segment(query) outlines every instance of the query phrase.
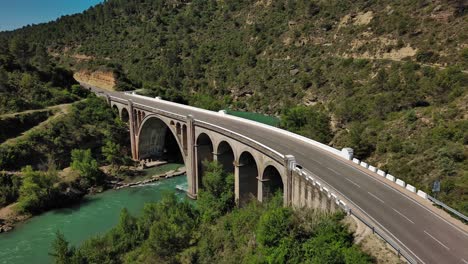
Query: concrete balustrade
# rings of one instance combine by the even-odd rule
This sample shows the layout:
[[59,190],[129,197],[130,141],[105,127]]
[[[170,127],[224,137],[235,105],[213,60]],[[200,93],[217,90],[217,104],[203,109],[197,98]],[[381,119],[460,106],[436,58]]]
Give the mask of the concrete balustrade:
[[327,187],[322,187],[322,190],[321,191],[327,194],[328,197],[330,197],[329,190]]
[[322,191],[322,187],[323,188],[321,183],[316,181],[316,183],[315,181],[316,185],[320,191]]
[[377,172],[378,175],[385,177],[386,176],[386,172],[382,170],[378,169]]
[[360,160],[355,158],[354,157],[352,161],[356,164],[359,164],[360,162]]
[[365,162],[361,162],[360,165],[361,167],[368,168],[369,165]]
[[368,169],[373,172],[377,172],[377,168],[371,165],[370,166],[369,164]]
[[414,193],[416,193],[416,188],[413,186],[409,184],[407,184],[406,187],[406,189]]
[[338,206],[339,202],[337,195],[333,193],[331,193],[331,197],[335,202]]
[[219,110],[218,113],[222,115],[226,115],[227,113],[227,111],[225,110]]
[[405,188],[406,184],[403,180],[399,179],[396,179],[396,184],[404,188]]

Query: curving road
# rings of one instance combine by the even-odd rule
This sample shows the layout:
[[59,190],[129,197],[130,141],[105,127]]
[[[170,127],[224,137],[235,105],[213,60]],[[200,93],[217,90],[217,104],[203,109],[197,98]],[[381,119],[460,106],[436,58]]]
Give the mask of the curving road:
[[459,263],[468,264],[468,234],[465,227],[460,228],[436,214],[430,206],[422,204],[406,193],[388,184],[354,164],[301,141],[266,128],[253,128],[246,123],[224,118],[201,111],[191,111],[176,105],[132,96],[122,93],[108,91],[82,84],[83,86],[124,99],[132,99],[133,102],[158,108],[167,111],[183,115],[191,114],[196,119],[217,125],[244,135],[261,143],[283,154],[290,154],[295,156],[298,163],[321,178],[354,203],[388,233],[420,263]]

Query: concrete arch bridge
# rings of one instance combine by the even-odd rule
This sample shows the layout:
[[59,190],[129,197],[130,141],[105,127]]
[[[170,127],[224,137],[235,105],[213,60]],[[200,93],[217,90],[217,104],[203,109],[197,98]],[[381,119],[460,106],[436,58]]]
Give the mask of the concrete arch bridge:
[[132,154],[134,159],[150,159],[164,156],[183,161],[187,169],[188,195],[195,199],[201,186],[203,171],[202,160],[217,160],[222,164],[225,171],[233,173],[235,177],[235,198],[241,204],[249,199],[257,199],[261,202],[274,192],[281,191],[285,205],[298,208],[307,207],[317,207],[333,210],[342,209],[356,217],[370,227],[410,263],[468,263],[468,226],[453,218],[434,206],[425,192],[365,162],[353,158],[350,149],[338,150],[320,143],[280,129],[239,118],[227,115],[221,111],[215,112],[130,93],[112,92],[82,84],[104,98],[119,114],[123,121],[129,124]]

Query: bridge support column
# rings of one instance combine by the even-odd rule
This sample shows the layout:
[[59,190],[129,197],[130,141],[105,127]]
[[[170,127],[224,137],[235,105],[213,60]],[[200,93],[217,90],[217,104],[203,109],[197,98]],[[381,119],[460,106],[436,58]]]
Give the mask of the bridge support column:
[[330,199],[329,202],[330,202],[329,211],[333,213],[334,212],[336,212],[337,208],[337,206],[334,199]]
[[197,164],[195,144],[194,145],[195,140],[194,119],[192,115],[187,115],[187,144],[186,171],[188,187],[187,190],[187,195],[192,199],[196,199],[197,195],[197,182],[196,178]]
[[313,186],[312,186],[308,184],[307,187],[307,206],[308,208],[312,208],[313,206],[312,196],[313,194]]
[[320,202],[321,194],[320,190],[316,189],[318,188],[313,188],[313,208],[318,208],[316,209],[320,208]]
[[320,207],[322,210],[326,210],[330,209],[328,207],[328,199],[327,195],[326,195],[322,192],[320,192]]
[[234,175],[235,181],[234,188],[235,198],[235,202],[238,206],[239,205],[240,193],[240,183],[239,185],[240,178],[239,171],[241,166],[242,166],[238,161],[234,161]]
[[285,170],[284,174],[286,179],[287,180],[283,183],[284,185],[284,193],[283,197],[284,205],[287,206],[292,205],[293,201],[293,170],[296,163],[295,157],[292,155],[286,155],[284,159],[283,166]]
[[257,177],[258,182],[257,187],[257,199],[259,202],[263,202],[264,200],[264,194],[265,190],[264,189],[266,185],[269,180],[270,179],[261,179],[260,175],[259,177]]
[[292,186],[293,184],[292,193],[292,206],[298,208],[300,207],[300,180],[299,176],[295,173],[293,171],[292,178]]
[[307,181],[305,179],[301,178],[300,185],[300,207],[306,207],[307,203],[306,197],[307,185]]
[[129,125],[130,135],[131,147],[132,159],[134,160],[138,160],[138,156],[136,144],[135,118],[133,114],[133,104],[132,100],[128,100],[129,116]]

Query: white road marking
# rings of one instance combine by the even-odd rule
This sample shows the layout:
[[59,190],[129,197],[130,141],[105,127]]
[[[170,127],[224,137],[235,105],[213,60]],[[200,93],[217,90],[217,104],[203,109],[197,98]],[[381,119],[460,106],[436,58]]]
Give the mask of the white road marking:
[[374,197],[374,198],[378,200],[382,203],[384,203],[384,201],[373,194],[369,192],[367,193],[369,194]]
[[316,162],[322,165],[323,165],[323,163],[317,160],[313,160]]
[[462,258],[461,260],[465,263],[468,264],[468,260],[467,262],[466,260]]
[[410,222],[414,224],[414,222],[407,217],[397,210],[393,208],[392,207],[393,210],[406,219]]
[[326,167],[327,169],[333,172],[338,175],[339,175],[339,173],[333,169],[328,167]]
[[[468,232],[465,231],[450,222],[428,208],[418,202],[401,191],[385,182],[381,181],[370,175],[366,172],[364,172],[356,167],[355,168],[356,164],[351,165],[332,155],[328,155],[328,158],[329,157],[348,167],[352,168],[352,169],[361,173],[374,181],[379,183],[381,184],[388,189],[400,194],[403,197],[411,201],[415,204],[417,205],[446,223],[458,231],[462,234],[466,236],[468,236]],[[325,154],[327,152],[321,151]]]
[[440,241],[430,234],[424,230],[424,234],[425,233],[437,242],[448,250],[450,250],[449,248]]
[[353,181],[347,178],[344,178],[347,180],[358,187],[359,188],[361,188],[360,185],[359,185]]

